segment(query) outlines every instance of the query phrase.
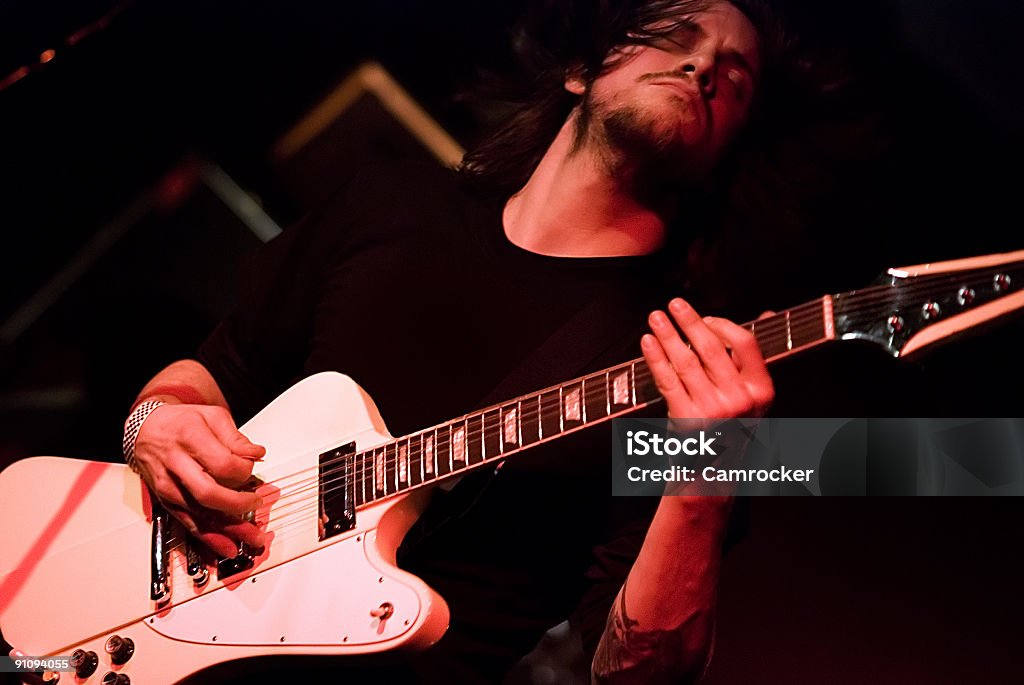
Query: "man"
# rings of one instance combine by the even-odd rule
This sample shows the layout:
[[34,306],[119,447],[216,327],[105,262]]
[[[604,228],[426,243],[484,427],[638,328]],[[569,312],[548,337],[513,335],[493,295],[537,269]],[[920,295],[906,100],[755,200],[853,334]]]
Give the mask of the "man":
[[[235,425],[303,375],[330,369],[347,372],[372,395],[395,436],[631,356],[650,303],[666,301],[665,267],[681,258],[667,247],[688,243],[698,231],[679,199],[707,179],[749,119],[760,86],[762,51],[757,30],[749,17],[729,2],[657,1],[628,7],[599,64],[580,59],[561,72],[563,95],[574,103],[511,196],[480,199],[448,178],[410,178],[404,169],[358,179],[333,203],[276,239],[250,266],[237,313],[212,334],[195,359],[173,363],[145,385],[128,422],[135,442],[129,456],[159,499],[208,547],[221,556],[235,555],[239,541],[260,548],[264,534],[239,516],[258,507],[256,494],[237,491],[264,450],[236,430]],[[608,502],[606,436],[600,434],[546,447],[512,460],[483,486],[472,478],[437,498],[401,551],[399,563],[436,587],[452,606],[452,629],[433,650],[388,674],[398,682],[494,682],[551,625],[572,614],[590,650],[601,635],[593,672],[597,682],[672,682],[699,677],[709,659],[718,564],[730,506],[728,499],[664,497],[653,514],[647,502]],[[773,398],[772,384],[752,336],[726,319],[702,318],[686,301],[673,297],[665,310],[650,312],[640,346],[673,417],[760,416]],[[530,355],[595,300],[605,307],[583,337],[631,334],[562,359],[562,368],[529,369]],[[465,174],[486,178],[488,156],[479,152],[466,158]]]

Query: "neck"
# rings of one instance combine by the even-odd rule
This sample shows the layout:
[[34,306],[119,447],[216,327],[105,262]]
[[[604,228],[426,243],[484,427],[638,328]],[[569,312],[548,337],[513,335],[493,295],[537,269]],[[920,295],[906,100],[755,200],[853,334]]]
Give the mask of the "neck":
[[575,114],[567,120],[524,187],[509,199],[504,209],[503,218],[506,235],[512,243],[524,249],[541,254],[566,257],[631,256],[654,253],[665,242],[669,202],[661,207],[638,201],[629,171],[609,161],[592,141],[588,140],[574,150],[576,127]]

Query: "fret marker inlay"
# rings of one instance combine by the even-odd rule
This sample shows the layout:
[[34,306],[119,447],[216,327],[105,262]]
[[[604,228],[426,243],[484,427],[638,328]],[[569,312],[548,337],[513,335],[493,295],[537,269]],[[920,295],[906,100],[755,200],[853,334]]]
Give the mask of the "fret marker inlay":
[[503,419],[503,443],[506,445],[513,444],[518,444],[518,434],[517,409],[513,408],[506,412]]
[[459,428],[454,430],[452,437],[452,461],[465,461],[466,457],[466,451],[465,428]]
[[408,483],[408,453],[406,445],[400,445],[398,448],[398,467],[399,473],[398,475],[400,483]]
[[375,486],[377,491],[385,491],[385,472],[384,449],[382,448],[379,452],[375,450],[374,453],[374,464]]
[[628,371],[623,371],[615,376],[612,382],[612,402],[616,405],[629,405],[629,376]]
[[573,389],[564,394],[564,419],[567,421],[582,421],[581,404],[581,394],[579,389]]

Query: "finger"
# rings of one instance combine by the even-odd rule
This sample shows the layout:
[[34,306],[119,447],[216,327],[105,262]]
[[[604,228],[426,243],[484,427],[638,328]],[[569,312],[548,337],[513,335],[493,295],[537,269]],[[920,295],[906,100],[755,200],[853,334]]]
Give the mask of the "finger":
[[188,532],[218,555],[224,557],[233,557],[239,553],[238,543],[243,542],[255,549],[261,549],[265,543],[265,534],[252,522],[225,516],[217,512],[210,511],[194,514],[187,509],[174,506],[167,506],[168,511],[181,522]]
[[675,328],[664,312],[653,312],[649,319],[653,332],[663,347],[664,351],[690,396],[696,399],[702,397],[713,397],[716,393],[716,389],[696,352],[683,342]]
[[144,472],[144,477],[151,490],[162,503],[169,506],[186,507],[186,500],[178,483],[159,462],[150,465],[148,472]]
[[650,373],[659,391],[667,400],[686,401],[691,400],[676,371],[669,360],[660,342],[654,335],[646,334],[641,339],[641,348]]
[[744,328],[726,319],[711,318],[708,322],[708,326],[726,345],[732,349],[735,366],[743,379],[749,383],[762,384],[771,384],[771,378],[761,351],[754,336]]
[[776,312],[771,310],[767,310],[758,316],[758,320],[762,320],[776,315]]
[[674,298],[669,304],[669,311],[684,334],[714,383],[721,386],[733,382],[739,374],[734,363],[721,340],[690,305],[680,298]]
[[173,452],[168,460],[170,470],[200,506],[227,513],[240,515],[256,509],[262,503],[256,494],[249,492],[241,492],[222,486],[189,455]]
[[204,418],[210,428],[223,444],[235,454],[241,457],[258,460],[265,456],[265,448],[252,442],[238,430],[230,413],[222,407],[209,407],[203,413]]
[[220,557],[230,558],[238,555],[239,551],[238,543],[223,533],[215,531],[198,531],[192,534],[199,541]]
[[255,549],[259,549],[263,547],[265,543],[265,534],[259,527],[250,521],[238,520],[238,521],[226,523],[223,527],[223,532],[233,539],[243,542]]
[[219,438],[204,425],[204,431],[189,434],[188,438],[182,445],[183,449],[189,454],[215,479],[222,485],[229,487],[237,487],[248,481],[252,474],[253,461],[238,456],[220,442]]

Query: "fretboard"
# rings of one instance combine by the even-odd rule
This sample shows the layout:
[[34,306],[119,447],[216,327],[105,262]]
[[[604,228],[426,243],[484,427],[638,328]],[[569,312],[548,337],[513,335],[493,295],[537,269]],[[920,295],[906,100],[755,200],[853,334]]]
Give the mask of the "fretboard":
[[[517,452],[649,405],[661,399],[646,363],[639,358],[513,399],[345,457],[351,461],[353,479],[344,479],[355,490],[349,494],[357,507],[447,479],[490,463],[495,463]],[[826,297],[744,325],[753,333],[766,360],[771,362],[833,338],[831,297]]]

